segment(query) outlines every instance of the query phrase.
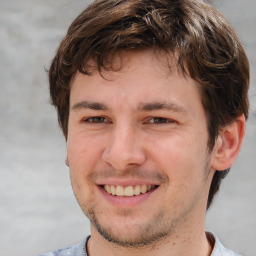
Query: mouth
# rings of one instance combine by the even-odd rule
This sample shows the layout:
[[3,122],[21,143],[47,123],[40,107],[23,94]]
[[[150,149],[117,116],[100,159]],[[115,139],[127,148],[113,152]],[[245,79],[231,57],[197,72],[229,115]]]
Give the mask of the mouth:
[[114,185],[102,185],[102,187],[108,194],[119,197],[132,197],[137,196],[141,194],[145,194],[157,188],[159,186],[155,185],[147,185],[143,184],[145,185],[134,185],[136,186],[130,185],[126,186]]

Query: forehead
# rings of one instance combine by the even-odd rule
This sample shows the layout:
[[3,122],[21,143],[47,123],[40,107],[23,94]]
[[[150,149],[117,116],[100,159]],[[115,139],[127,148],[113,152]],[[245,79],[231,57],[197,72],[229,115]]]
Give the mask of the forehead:
[[[178,52],[168,52],[161,49],[135,49],[133,50],[124,50],[118,51],[113,54],[109,54],[102,62],[104,64],[100,64],[92,59],[85,63],[84,69],[85,73],[92,75],[99,73],[101,74],[103,78],[107,78],[107,76],[112,75],[123,73],[126,71],[132,70],[134,66],[143,66],[154,63],[154,68],[160,75],[165,76],[169,74],[173,69],[177,69],[178,67],[177,63],[178,59]],[[179,70],[184,76],[186,72]],[[76,75],[79,73],[78,71]]]
[[196,97],[193,99],[201,102],[201,92],[200,85],[194,80],[186,74],[179,71],[177,67],[177,55],[173,54],[168,54],[162,51],[143,50],[139,51],[120,52],[109,58],[106,62],[107,63],[106,67],[98,71],[96,63],[92,61],[86,67],[90,67],[91,75],[83,75],[78,72],[73,81],[71,87],[71,101],[86,98],[88,99],[100,97],[101,93],[104,96],[117,96],[124,99],[136,99],[135,94],[139,94],[149,100],[157,100],[164,99],[165,101],[169,98],[179,100],[188,93],[193,93]]

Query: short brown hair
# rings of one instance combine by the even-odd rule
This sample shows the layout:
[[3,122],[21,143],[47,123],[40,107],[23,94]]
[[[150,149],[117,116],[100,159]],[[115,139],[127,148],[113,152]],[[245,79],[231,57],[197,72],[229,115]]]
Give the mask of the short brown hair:
[[[221,13],[210,5],[200,0],[96,0],[76,18],[69,28],[67,34],[61,43],[53,60],[49,71],[50,91],[52,103],[57,109],[59,123],[66,138],[68,133],[69,101],[71,81],[78,71],[84,74],[91,75],[88,63],[93,59],[99,71],[110,68],[109,57],[122,50],[145,49],[163,49],[167,54],[178,52],[177,66],[181,73],[188,74],[202,85],[202,102],[207,116],[209,137],[208,146],[211,151],[219,132],[220,128],[230,123],[243,113],[247,119],[249,105],[248,98],[249,76],[249,63],[243,48],[233,28]],[[207,207],[209,207],[220,185],[228,170],[215,171],[209,194]]]

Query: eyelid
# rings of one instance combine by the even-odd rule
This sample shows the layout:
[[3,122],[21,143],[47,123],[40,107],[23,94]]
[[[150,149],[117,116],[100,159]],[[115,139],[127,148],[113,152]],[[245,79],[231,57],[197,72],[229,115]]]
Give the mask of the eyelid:
[[[157,116],[153,116],[155,117],[150,117],[147,122],[147,123],[154,124],[167,124],[176,123],[176,121],[170,118],[163,117]],[[158,119],[164,121],[166,122],[154,122],[151,120],[155,120],[153,119]]]
[[[98,124],[103,123],[107,123],[108,121],[108,119],[106,117],[102,116],[91,116],[86,118],[85,119],[84,117],[83,122],[90,123],[94,124],[93,123],[97,124],[100,123]],[[105,119],[102,121],[97,120],[99,121],[97,121],[92,119]]]
[[[164,117],[158,116],[151,116],[146,119],[144,123],[146,124],[148,124],[146,123],[155,125],[166,124],[170,124],[177,123],[177,121],[171,118]],[[111,123],[113,122],[106,117],[104,116],[90,116],[82,119],[82,122],[90,124],[100,124]]]

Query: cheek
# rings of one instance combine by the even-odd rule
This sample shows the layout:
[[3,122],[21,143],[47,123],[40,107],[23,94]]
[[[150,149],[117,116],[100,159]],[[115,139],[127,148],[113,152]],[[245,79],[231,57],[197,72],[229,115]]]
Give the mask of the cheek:
[[88,179],[92,169],[95,162],[96,157],[94,157],[95,153],[95,147],[89,145],[91,144],[86,140],[84,136],[74,136],[70,135],[68,139],[67,147],[67,151],[69,162],[70,177],[73,189],[78,201],[83,201],[86,196],[91,188],[90,179]]
[[177,163],[181,162],[185,164],[186,163],[185,159],[189,159],[191,156],[191,144],[190,140],[180,136],[171,134],[170,136],[166,136],[162,138],[158,137],[156,138],[152,137],[148,139],[148,143],[147,147],[149,150],[152,157],[153,158],[159,159],[158,162],[163,163],[164,166],[168,166],[170,165],[174,167],[175,163]]
[[90,136],[81,132],[82,133],[77,133],[73,135],[72,132],[70,135],[68,139],[67,146],[67,152],[69,160],[70,166],[75,166],[80,169],[79,166],[81,166],[81,168],[90,168],[95,162],[95,161],[99,159],[100,155],[103,151],[103,142],[101,138]]
[[205,167],[207,155],[207,139],[205,136],[197,141],[196,136],[180,136],[176,134],[171,136],[167,139],[155,140],[151,137],[149,144],[151,147],[150,153],[150,157],[157,165],[169,178],[171,182],[179,183],[179,185],[185,186],[193,181],[194,184],[200,181],[200,176],[202,178]]
[[206,167],[207,159],[205,145],[193,145],[194,143],[190,140],[177,139],[175,140],[165,140],[163,143],[155,142],[154,154],[152,151],[152,156],[158,168],[168,176],[168,182],[163,189],[165,190],[165,196],[163,204],[165,207],[172,208],[171,210],[174,216],[178,216],[182,210],[191,208],[203,194],[204,188],[205,190],[207,172]]
[[92,156],[87,154],[92,154],[90,148],[85,144],[83,140],[79,137],[70,136],[68,140],[67,147],[67,153],[69,162],[70,180],[71,178],[72,187],[76,196],[79,202],[79,196],[82,192],[82,194],[87,194],[87,192],[85,193],[85,192],[89,187],[87,176],[89,175],[89,171],[91,167],[91,162],[87,160],[89,159],[90,157],[92,161]]

